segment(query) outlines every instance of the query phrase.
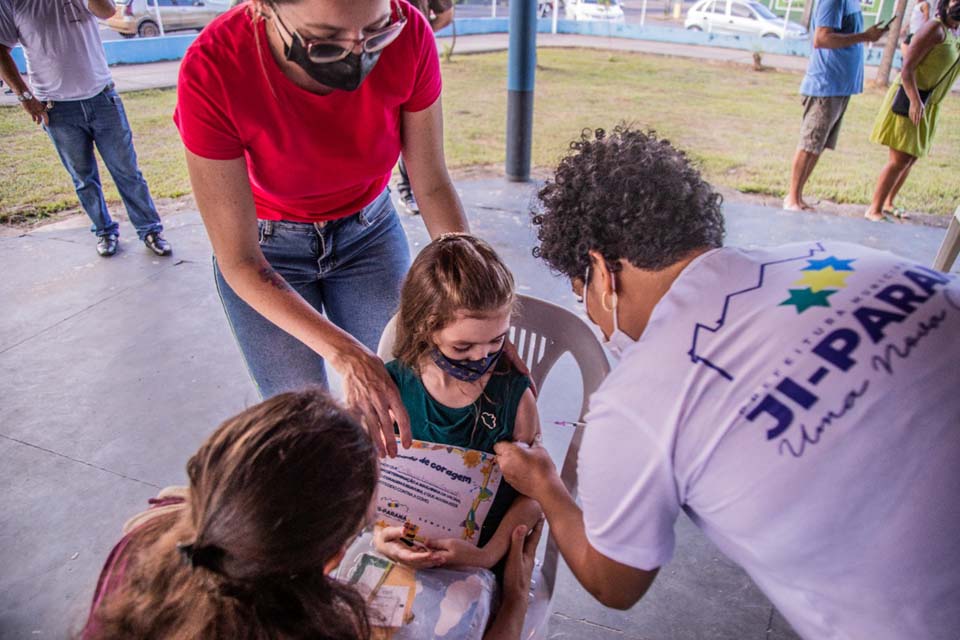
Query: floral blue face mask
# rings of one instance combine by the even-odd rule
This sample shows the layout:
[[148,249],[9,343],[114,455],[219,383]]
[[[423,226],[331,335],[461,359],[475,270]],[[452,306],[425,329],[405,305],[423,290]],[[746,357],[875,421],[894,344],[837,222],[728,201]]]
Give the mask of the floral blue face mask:
[[477,381],[493,367],[502,353],[502,349],[479,360],[454,360],[442,353],[439,348],[435,347],[431,354],[434,362],[442,371],[461,381],[470,382]]

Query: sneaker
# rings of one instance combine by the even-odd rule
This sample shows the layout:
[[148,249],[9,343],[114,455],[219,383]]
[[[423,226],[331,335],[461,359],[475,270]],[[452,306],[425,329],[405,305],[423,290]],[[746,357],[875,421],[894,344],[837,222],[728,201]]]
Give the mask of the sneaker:
[[97,252],[102,257],[110,257],[116,254],[118,247],[118,236],[113,234],[107,234],[109,235],[99,236],[97,244]]
[[411,215],[415,216],[420,214],[419,206],[411,190],[406,189],[400,191],[400,200],[407,212]]
[[151,232],[146,235],[143,240],[144,244],[154,253],[159,256],[166,256],[172,254],[172,248],[168,242],[157,232]]

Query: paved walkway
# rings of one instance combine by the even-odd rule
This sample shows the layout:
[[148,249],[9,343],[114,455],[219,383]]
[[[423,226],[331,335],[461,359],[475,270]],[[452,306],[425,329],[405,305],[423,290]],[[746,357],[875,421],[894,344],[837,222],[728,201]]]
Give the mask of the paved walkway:
[[[631,39],[557,34],[538,34],[538,47],[585,48],[625,51],[753,65],[752,52],[743,50],[704,46],[675,44]],[[118,65],[111,68],[115,82],[120,92],[157,88],[168,88],[176,85],[180,61],[170,61],[139,65]],[[508,34],[490,34],[457,37],[455,55],[507,50]],[[795,56],[764,54],[763,59],[764,64],[779,69],[802,72],[806,69],[807,59]],[[0,105],[17,104],[13,96],[0,94]],[[875,77],[877,67],[868,66],[865,71],[868,82]],[[441,50],[450,44],[451,38],[442,38],[438,40]]]
[[[185,482],[185,461],[220,421],[257,400],[220,307],[211,275],[211,251],[198,214],[192,211],[167,217],[167,235],[176,249],[173,258],[158,259],[136,242],[125,220],[120,254],[108,261],[95,256],[93,235],[72,221],[0,241],[0,295],[6,312],[0,315],[0,510],[0,638],[61,638],[82,624],[100,568],[125,519],[142,508],[160,487]],[[797,637],[742,571],[730,564],[686,518],[680,518],[675,559],[664,568],[648,596],[629,612],[606,610],[580,588],[565,569],[561,573],[550,630],[552,638],[635,639],[791,640]],[[855,241],[892,250],[930,264],[944,231],[911,225],[880,225],[828,215],[791,213],[752,205],[726,204],[730,245],[768,244],[824,237]],[[534,186],[484,178],[457,183],[475,231],[495,244],[516,275],[520,290],[578,310],[567,283],[555,277],[529,253],[534,240],[527,213]],[[581,396],[570,364],[562,361],[543,389],[539,403],[548,446],[556,457],[564,450],[569,433],[551,421],[575,417]],[[420,219],[403,219],[414,252],[428,240]]]

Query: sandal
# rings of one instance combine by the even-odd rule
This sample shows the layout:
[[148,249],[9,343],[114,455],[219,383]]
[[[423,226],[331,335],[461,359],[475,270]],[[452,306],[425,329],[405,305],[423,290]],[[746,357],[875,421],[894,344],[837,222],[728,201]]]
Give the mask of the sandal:
[[865,212],[864,216],[863,216],[865,220],[876,223],[881,222],[893,223],[893,220],[888,216],[887,212],[882,212],[879,218],[873,218],[869,217]]
[[899,220],[905,220],[910,219],[910,216],[905,209],[897,207],[891,208],[886,208],[882,210],[883,214],[889,215]]

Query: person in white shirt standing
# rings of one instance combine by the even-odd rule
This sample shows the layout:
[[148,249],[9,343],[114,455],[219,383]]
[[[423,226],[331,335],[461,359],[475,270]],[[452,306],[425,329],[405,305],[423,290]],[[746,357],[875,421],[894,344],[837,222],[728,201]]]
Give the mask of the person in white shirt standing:
[[[92,230],[98,237],[97,253],[105,257],[115,255],[118,246],[119,228],[107,210],[94,153],[95,145],[116,184],[130,219],[143,243],[157,255],[166,256],[173,252],[162,235],[163,227],[147,185],[138,167],[131,131],[121,99],[114,89],[98,29],[97,17],[106,19],[116,11],[113,0],[0,0],[0,75],[13,89],[25,110],[48,134],[73,182],[82,206],[92,222]],[[24,83],[11,55],[11,49],[19,43],[23,48],[32,91]]]
[[674,522],[682,509],[726,555],[744,568],[803,638],[954,639],[960,626],[960,384],[960,285],[956,278],[888,253],[834,241],[805,242],[764,249],[724,248],[721,199],[683,154],[653,134],[619,128],[611,135],[583,136],[539,193],[543,211],[534,218],[540,242],[536,252],[553,270],[567,276],[619,362],[591,399],[578,466],[581,509],[566,491],[544,447],[499,443],[495,449],[506,481],[540,503],[565,560],[583,586],[608,607],[628,608],[641,598],[674,551]]
[[906,27],[901,33],[903,40],[901,44],[901,56],[906,59],[906,53],[914,35],[930,18],[930,3],[926,0],[916,0],[910,11],[910,17]]

